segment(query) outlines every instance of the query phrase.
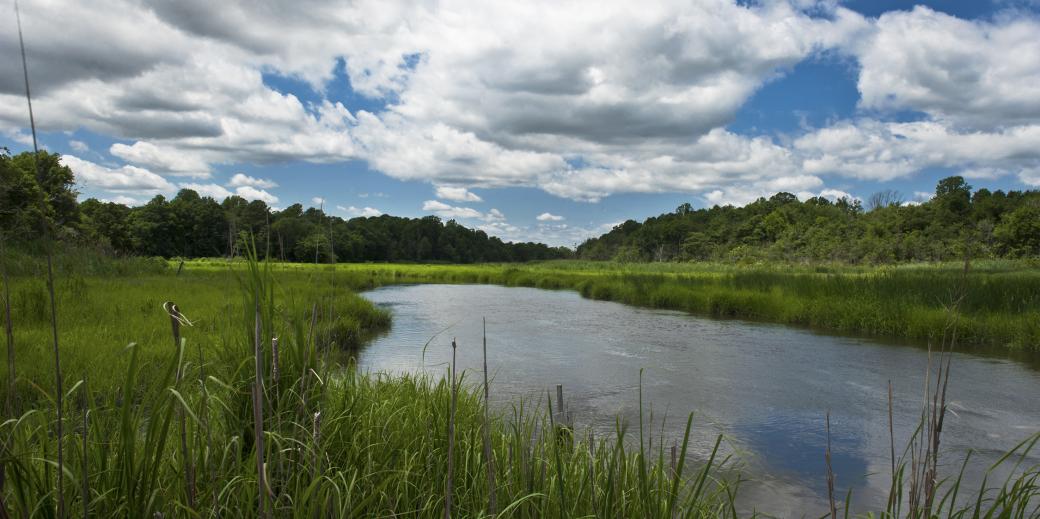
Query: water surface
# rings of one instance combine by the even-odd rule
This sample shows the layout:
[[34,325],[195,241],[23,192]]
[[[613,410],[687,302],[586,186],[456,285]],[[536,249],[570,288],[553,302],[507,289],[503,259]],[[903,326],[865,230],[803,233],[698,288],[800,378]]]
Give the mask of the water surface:
[[[379,288],[362,295],[393,312],[393,327],[358,353],[359,367],[372,371],[446,373],[452,337],[457,338],[459,367],[479,376],[481,365],[481,322],[486,317],[492,405],[509,405],[521,398],[545,400],[546,391],[561,383],[578,427],[588,425],[605,434],[612,432],[617,415],[638,425],[639,370],[644,368],[643,393],[647,410],[653,405],[655,436],[662,427],[668,444],[681,438],[686,415],[695,412],[691,449],[693,458],[705,460],[718,433],[725,433],[727,452],[737,454],[752,482],[741,487],[740,506],[777,515],[818,517],[826,512],[825,413],[831,411],[832,460],[840,496],[853,489],[853,510],[883,509],[890,477],[887,389],[891,379],[895,396],[894,415],[897,449],[904,445],[919,417],[928,352],[918,348],[822,334],[777,325],[714,319],[585,299],[575,292],[478,285],[405,285]],[[978,461],[965,476],[974,489],[986,466],[1040,427],[1040,371],[1014,360],[957,353],[954,358],[949,392],[950,410],[943,430],[943,459],[949,471],[956,471],[969,448],[975,448]]]

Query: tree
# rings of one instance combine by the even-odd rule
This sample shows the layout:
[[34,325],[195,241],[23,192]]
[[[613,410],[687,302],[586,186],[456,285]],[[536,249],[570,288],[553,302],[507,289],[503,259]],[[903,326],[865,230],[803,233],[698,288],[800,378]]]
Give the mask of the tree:
[[901,194],[897,191],[888,189],[882,191],[876,192],[869,197],[866,207],[868,211],[873,211],[877,209],[902,205],[905,200]]
[[1033,257],[1040,256],[1040,201],[1023,205],[1006,216],[1001,224],[994,229],[994,235],[1000,245],[1008,255],[1020,257]]
[[60,155],[43,151],[38,153],[24,152],[12,157],[6,148],[0,148],[0,228],[9,239],[30,239],[49,231],[57,236],[77,234],[79,230],[80,218],[79,207],[76,201],[77,193],[74,189],[74,177],[71,170],[60,163]]
[[936,188],[936,200],[941,208],[956,215],[964,215],[971,208],[971,186],[967,184],[963,177],[959,176],[953,176],[942,179],[938,182]]

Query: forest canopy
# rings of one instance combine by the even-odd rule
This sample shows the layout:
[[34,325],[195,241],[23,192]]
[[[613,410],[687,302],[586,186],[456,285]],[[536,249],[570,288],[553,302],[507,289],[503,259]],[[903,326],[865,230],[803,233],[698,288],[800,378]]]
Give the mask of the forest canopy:
[[992,257],[1040,257],[1040,191],[1005,191],[974,190],[961,176],[952,176],[938,181],[934,197],[924,203],[905,203],[896,191],[884,191],[869,197],[866,209],[860,200],[845,198],[834,201],[821,197],[800,201],[793,194],[781,192],[742,207],[722,206],[694,210],[690,204],[682,204],[673,212],[650,218],[641,223],[629,219],[601,237],[587,240],[576,249],[577,257],[590,260],[649,261],[687,261],[692,260],[881,263],[952,260],[962,257],[968,245],[973,256]]
[[573,254],[570,249],[537,243],[508,243],[481,230],[469,229],[452,220],[444,222],[438,217],[406,218],[386,215],[346,219],[326,214],[321,209],[294,204],[276,211],[262,201],[231,196],[220,202],[189,189],[182,189],[170,200],[160,194],[137,208],[91,198],[78,203],[73,171],[61,164],[59,155],[41,151],[38,164],[28,152],[12,156],[4,150],[0,152],[0,230],[5,241],[16,243],[31,241],[46,230],[66,242],[103,248],[114,254],[189,258],[226,256],[240,250],[252,239],[261,257],[300,262],[412,261],[465,263],[476,262],[514,262],[566,258]]
[[62,163],[59,154],[41,152],[36,162],[28,151],[14,156],[0,148],[0,238],[9,243],[29,242],[45,232],[63,241],[97,247],[118,255],[177,257],[220,257],[240,251],[247,241],[254,239],[261,257],[300,262],[517,262],[575,257],[591,260],[640,261],[757,261],[875,263],[951,260],[962,256],[967,245],[974,257],[1033,258],[1040,256],[1040,191],[975,190],[959,175],[938,181],[933,199],[920,203],[905,203],[899,193],[887,190],[872,195],[864,205],[860,200],[816,197],[803,201],[785,191],[741,207],[723,206],[695,209],[687,202],[671,212],[639,222],[628,220],[600,237],[588,239],[574,250],[537,243],[507,243],[494,236],[434,216],[408,218],[385,215],[344,219],[298,203],[277,211],[262,201],[233,196],[219,201],[182,188],[171,200],[159,194],[141,206],[133,207],[91,198],[78,203],[74,172]]

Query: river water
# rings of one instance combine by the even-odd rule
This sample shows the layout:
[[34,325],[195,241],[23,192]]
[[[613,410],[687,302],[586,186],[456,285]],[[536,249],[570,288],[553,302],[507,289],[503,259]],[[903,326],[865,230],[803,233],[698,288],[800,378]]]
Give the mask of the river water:
[[[852,510],[883,509],[890,480],[890,450],[887,391],[891,379],[897,455],[920,418],[928,353],[922,348],[824,334],[772,324],[714,319],[585,299],[575,292],[478,285],[404,285],[384,287],[364,293],[366,298],[393,311],[392,329],[374,340],[357,355],[360,368],[374,372],[427,372],[435,375],[446,374],[452,337],[457,338],[459,369],[471,370],[472,381],[480,376],[482,319],[486,317],[492,405],[506,406],[521,399],[545,401],[547,391],[561,383],[577,427],[592,426],[600,436],[611,433],[618,415],[637,425],[639,375],[642,368],[645,414],[653,406],[655,437],[660,435],[662,416],[666,443],[681,439],[687,413],[696,413],[690,448],[692,459],[706,459],[718,433],[723,433],[725,451],[736,455],[747,483],[741,484],[738,503],[746,512],[754,508],[772,515],[818,517],[826,513],[825,412],[830,411],[832,455],[838,497],[852,489]],[[999,357],[958,353],[954,355],[940,461],[954,474],[969,449],[976,449],[964,480],[975,489],[986,467],[1040,427],[1040,371],[1026,363]],[[1035,456],[1027,465],[1040,462]]]

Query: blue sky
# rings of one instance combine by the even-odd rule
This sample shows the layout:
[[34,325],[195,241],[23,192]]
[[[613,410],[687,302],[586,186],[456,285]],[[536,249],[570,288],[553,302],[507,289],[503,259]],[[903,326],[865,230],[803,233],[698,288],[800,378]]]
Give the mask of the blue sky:
[[[964,174],[973,186],[1008,190],[1040,187],[1040,26],[1037,3],[1025,1],[843,2],[651,2],[632,12],[626,3],[485,3],[460,1],[411,4],[376,2],[301,10],[289,2],[256,12],[248,3],[133,3],[101,0],[22,6],[42,145],[63,154],[80,179],[82,195],[134,204],[187,186],[218,198],[234,193],[267,200],[274,207],[324,204],[328,211],[344,217],[382,213],[406,216],[439,215],[511,240],[532,240],[571,246],[624,220],[658,215],[688,201],[697,207],[743,203],[783,189],[801,196],[861,197],[883,189],[897,189],[907,201],[924,200],[942,176]],[[0,108],[0,145],[22,152],[29,144],[12,18],[0,34]],[[44,30],[57,22],[68,28],[61,36]]]

